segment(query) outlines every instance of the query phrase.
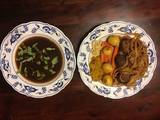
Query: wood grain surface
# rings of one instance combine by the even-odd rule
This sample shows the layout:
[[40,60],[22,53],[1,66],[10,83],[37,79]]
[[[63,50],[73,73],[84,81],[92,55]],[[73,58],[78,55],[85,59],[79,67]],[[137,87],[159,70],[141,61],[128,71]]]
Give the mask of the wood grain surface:
[[[77,69],[71,82],[62,92],[54,96],[42,99],[33,99],[20,94],[13,90],[5,81],[1,73],[0,74],[0,120],[160,120],[160,77],[158,77],[160,70],[160,65],[158,61],[157,67],[151,82],[140,92],[132,97],[116,100],[106,99],[95,94],[88,89],[82,82]],[[87,33],[96,26],[105,22],[116,20],[128,21],[136,24],[143,28],[152,38],[156,47],[158,60],[159,60],[160,56],[160,0],[0,0],[0,40],[2,41],[5,36],[18,24],[31,21],[40,21],[49,23],[58,27],[69,37],[74,47],[76,54],[77,54],[80,44]]]

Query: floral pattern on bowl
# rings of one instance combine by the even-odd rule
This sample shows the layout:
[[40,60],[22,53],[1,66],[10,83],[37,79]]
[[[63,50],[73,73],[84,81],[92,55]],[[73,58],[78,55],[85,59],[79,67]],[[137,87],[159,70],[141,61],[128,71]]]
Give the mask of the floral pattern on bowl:
[[[74,50],[72,44],[69,39],[65,36],[63,32],[56,27],[48,24],[36,21],[31,21],[33,22],[24,23],[17,26],[6,36],[2,42],[1,47],[0,59],[1,65],[1,70],[4,77],[7,82],[18,92],[27,96],[35,98],[42,98],[50,96],[52,96],[58,93],[67,86],[71,80],[73,76],[75,70],[76,64],[76,62]],[[53,82],[51,84],[39,86],[29,84],[20,79],[16,73],[16,72],[13,67],[13,61],[12,54],[17,43],[24,38],[24,37],[35,34],[33,35],[39,34],[48,36],[52,38],[59,44],[62,49],[64,56],[64,62],[65,60],[64,69],[61,75]]]
[[[120,21],[115,21],[100,25],[88,34],[81,44],[78,54],[77,59],[77,63],[80,75],[82,80],[85,84],[85,85],[89,87],[90,90],[99,95],[110,98],[114,99],[118,99],[131,96],[137,93],[141,90],[149,83],[152,78],[153,74],[157,64],[157,59],[155,47],[153,42],[149,35],[141,28],[138,26],[131,23]],[[148,54],[149,64],[148,69],[143,78],[139,80],[136,81],[136,86],[132,87],[123,86],[115,87],[106,86],[99,82],[92,81],[92,79],[90,75],[89,62],[89,56],[92,48],[91,47],[91,43],[96,40],[98,40],[111,34],[127,34],[134,33],[138,33],[141,35],[141,39],[148,47]]]

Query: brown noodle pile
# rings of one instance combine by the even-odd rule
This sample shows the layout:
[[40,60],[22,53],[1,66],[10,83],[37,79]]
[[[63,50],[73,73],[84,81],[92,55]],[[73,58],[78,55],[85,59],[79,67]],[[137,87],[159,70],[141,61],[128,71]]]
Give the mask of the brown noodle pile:
[[147,48],[141,40],[140,42],[140,36],[138,35],[134,35],[136,36],[132,38],[128,36],[125,36],[121,38],[121,42],[120,43],[118,55],[117,55],[115,60],[116,66],[116,67],[113,74],[114,85],[121,84],[130,85],[134,85],[136,81],[137,80],[142,78],[147,70],[149,62],[148,64],[148,61]]

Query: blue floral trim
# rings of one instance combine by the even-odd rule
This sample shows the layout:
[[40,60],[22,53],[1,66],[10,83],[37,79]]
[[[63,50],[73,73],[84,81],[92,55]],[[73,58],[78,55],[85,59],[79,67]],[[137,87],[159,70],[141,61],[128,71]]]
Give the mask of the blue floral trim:
[[[59,92],[70,82],[74,72],[76,65],[74,50],[71,43],[67,37],[57,28],[49,24],[36,21],[32,21],[34,22],[25,23],[18,26],[11,31],[6,37],[3,41],[1,47],[1,53],[0,64],[3,75],[7,82],[18,92],[28,96],[36,98],[40,98],[49,96],[57,94]],[[31,34],[43,34],[48,35],[51,37],[57,36],[53,39],[56,40],[62,48],[62,51],[64,55],[65,60],[64,71],[56,81],[56,83],[54,82],[48,85],[44,86],[38,86],[30,85],[30,84],[26,82],[21,80],[19,76],[16,73],[16,71],[13,72],[13,70],[12,55],[14,48],[21,39],[21,38]]]
[[[114,21],[114,22],[103,24],[97,27],[91,32],[88,35],[83,41],[80,47],[80,49],[78,55],[77,62],[80,74],[81,77],[83,81],[91,90],[97,94],[107,97],[115,99],[123,98],[124,97],[128,97],[133,95],[140,91],[140,90],[144,88],[144,87],[151,79],[153,74],[152,74],[155,69],[155,67],[157,59],[153,41],[150,38],[145,32],[144,30],[137,26],[133,24],[119,21]],[[104,88],[104,85],[99,83],[100,84],[96,84],[96,83],[92,81],[92,79],[90,75],[89,61],[91,56],[90,55],[91,50],[92,48],[90,47],[93,41],[96,40],[100,39],[109,35],[110,34],[122,34],[120,33],[124,34],[139,33],[141,36],[142,41],[148,46],[147,52],[148,52],[149,65],[148,70],[145,74],[145,77],[141,79],[136,81],[136,83],[135,87],[117,86],[112,87],[106,86]]]

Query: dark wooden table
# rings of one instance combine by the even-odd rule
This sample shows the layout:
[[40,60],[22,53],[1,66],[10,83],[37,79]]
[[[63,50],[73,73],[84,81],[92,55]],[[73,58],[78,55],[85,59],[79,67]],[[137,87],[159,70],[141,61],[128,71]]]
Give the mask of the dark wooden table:
[[[158,77],[160,70],[159,61],[157,67],[151,82],[141,92],[131,97],[118,100],[105,99],[91,92],[82,82],[77,69],[71,82],[62,92],[54,96],[42,99],[33,99],[20,94],[13,90],[6,82],[0,73],[0,120],[133,120],[160,120],[160,77]],[[88,32],[95,26],[102,23],[117,20],[129,21],[138,25],[145,29],[148,34],[150,35],[154,42],[156,47],[158,60],[160,57],[160,0],[0,0],[0,38],[1,42],[3,39],[12,28],[21,23],[35,20],[49,23],[58,27],[68,36],[73,44],[76,54],[78,51],[80,43]]]

